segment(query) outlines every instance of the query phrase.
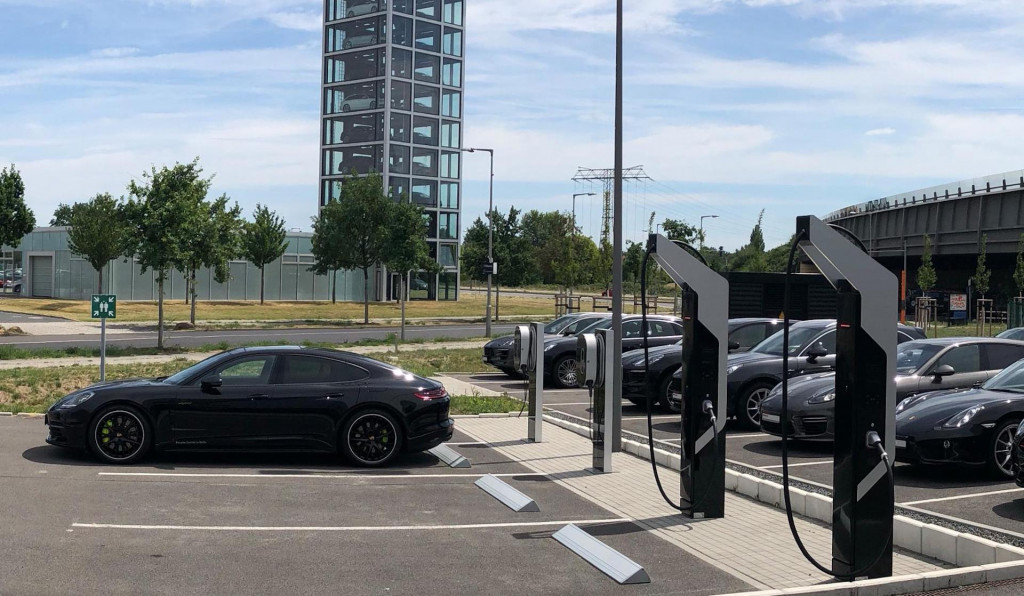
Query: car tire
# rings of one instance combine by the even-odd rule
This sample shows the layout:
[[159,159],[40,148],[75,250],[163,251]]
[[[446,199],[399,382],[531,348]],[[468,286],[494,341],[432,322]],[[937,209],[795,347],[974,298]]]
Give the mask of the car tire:
[[344,423],[340,437],[340,450],[347,460],[355,465],[365,467],[379,467],[387,465],[401,452],[403,438],[401,427],[392,415],[381,409],[365,409],[355,413]]
[[342,107],[342,111],[343,113],[347,113],[351,111],[351,106],[348,104],[343,104]]
[[347,18],[351,18],[355,16],[355,12],[350,10],[350,11],[347,12]]
[[552,366],[551,377],[553,385],[557,388],[565,389],[568,388],[575,388],[578,386],[576,368],[576,358],[572,355],[567,355],[561,357],[554,362]]
[[657,405],[664,410],[674,414],[681,413],[682,404],[677,408],[673,408],[668,397],[669,389],[672,379],[672,371],[666,373],[658,384],[656,396],[657,401]]
[[759,381],[746,386],[739,394],[736,403],[737,420],[743,428],[750,430],[758,430],[760,427],[760,413],[759,409],[761,401],[767,396],[775,384],[767,381]]
[[349,40],[345,40],[343,43],[343,49],[350,49],[352,46],[352,42]]
[[89,426],[87,441],[89,449],[98,459],[108,464],[127,465],[135,463],[143,459],[150,450],[153,440],[152,428],[145,416],[133,406],[115,405],[100,410],[93,418]]
[[1016,430],[1021,420],[1009,420],[1001,423],[994,428],[989,440],[989,445],[987,466],[992,475],[1002,479],[1014,478],[1013,461],[1013,441]]

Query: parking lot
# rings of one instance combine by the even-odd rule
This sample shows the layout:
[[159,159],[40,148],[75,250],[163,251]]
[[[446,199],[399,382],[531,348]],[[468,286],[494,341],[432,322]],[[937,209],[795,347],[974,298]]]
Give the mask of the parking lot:
[[[994,479],[979,469],[953,467],[935,468],[895,464],[897,505],[945,517],[957,522],[991,527],[1024,540],[1024,489],[1017,487],[1014,482]],[[752,467],[764,473],[781,475],[781,439],[763,433],[737,430],[731,420],[727,425],[727,459],[732,463]],[[829,487],[832,483],[832,456],[831,443],[794,442],[790,444],[790,475],[793,479]],[[544,402],[549,409],[584,419],[589,419],[589,397],[587,391],[579,389],[545,389]],[[500,373],[478,373],[452,376],[487,389],[507,392],[514,397],[522,397],[524,383]],[[653,417],[654,439],[663,445],[678,447],[680,443],[678,416],[656,411]],[[624,431],[647,436],[646,412],[627,401],[622,410]]]
[[[139,465],[124,467],[101,465],[88,456],[43,444],[45,431],[40,419],[0,417],[0,496],[6,509],[0,539],[5,546],[0,568],[4,593],[284,593],[415,594],[439,592],[456,594],[585,593],[652,593],[713,594],[750,589],[748,585],[498,453],[458,432],[452,444],[472,461],[472,469],[451,469],[428,453],[406,456],[384,471],[345,467],[335,457],[302,455],[158,454]],[[549,536],[566,523],[575,523],[646,567],[651,584],[621,587]],[[514,513],[473,484],[482,474],[496,474],[541,504],[541,513]]]

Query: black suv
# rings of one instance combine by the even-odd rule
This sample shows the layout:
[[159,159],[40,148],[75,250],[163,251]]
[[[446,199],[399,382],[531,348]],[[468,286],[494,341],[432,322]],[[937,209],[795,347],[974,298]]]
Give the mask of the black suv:
[[[485,344],[483,354],[483,362],[497,368],[508,375],[517,378],[521,376],[519,371],[515,370],[513,350],[515,334],[497,338]],[[599,321],[611,317],[610,313],[574,313],[561,316],[546,324],[544,328],[545,335],[556,337],[571,336]]]
[[[760,428],[760,403],[782,378],[783,345],[783,334],[780,330],[747,353],[729,355],[727,366],[727,378],[728,416],[735,415],[742,426],[751,429]],[[790,326],[789,355],[789,377],[832,371],[835,365],[836,321],[828,319],[797,322]],[[926,337],[920,328],[897,324],[899,343]],[[669,387],[669,402],[678,404],[681,400],[681,375],[677,370]]]
[[[623,396],[634,404],[643,407],[647,406],[647,391],[653,391],[653,402],[664,408],[672,409],[667,396],[672,373],[678,370],[682,363],[682,349],[679,343],[650,349],[650,377],[645,376],[644,358],[643,351],[639,350],[623,357],[623,377],[622,386]],[[739,353],[748,351],[781,328],[782,320],[771,318],[737,318],[728,320],[728,331],[729,353]],[[674,410],[678,411],[678,403]]]
[[[577,341],[575,337],[556,337],[545,340],[544,357],[544,368],[545,380],[559,388],[577,387],[576,370],[576,351]],[[682,319],[673,316],[649,315],[648,322],[649,345],[653,347],[674,344],[682,338]],[[622,351],[627,352],[643,347],[641,329],[642,315],[625,315],[622,321]],[[611,327],[611,318],[609,317],[580,332],[592,332],[598,329],[606,329]]]

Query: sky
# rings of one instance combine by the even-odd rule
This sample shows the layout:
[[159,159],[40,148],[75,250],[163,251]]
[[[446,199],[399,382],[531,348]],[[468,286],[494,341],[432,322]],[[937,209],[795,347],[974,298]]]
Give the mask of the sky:
[[[735,249],[745,243],[763,208],[765,240],[770,247],[787,240],[798,214],[822,215],[847,205],[936,184],[1024,168],[1024,35],[1024,2],[1011,0],[625,0],[624,162],[643,166],[651,181],[625,184],[623,222],[626,239],[642,239],[651,213],[698,224],[703,215],[708,245]],[[128,182],[150,168],[200,158],[207,174],[215,174],[212,194],[228,193],[249,214],[261,202],[285,217],[288,227],[308,231],[317,208],[319,92],[323,4],[318,0],[0,0],[0,164],[15,164],[25,179],[27,199],[40,225],[47,224],[57,203],[83,201],[100,192],[122,195]],[[570,211],[574,192],[600,192],[600,185],[571,181],[578,168],[613,167],[614,2],[610,0],[467,0],[464,145],[495,149],[495,207]],[[487,210],[488,155],[465,154],[462,229]],[[599,197],[580,196],[575,215],[585,234],[598,235],[602,216]]]

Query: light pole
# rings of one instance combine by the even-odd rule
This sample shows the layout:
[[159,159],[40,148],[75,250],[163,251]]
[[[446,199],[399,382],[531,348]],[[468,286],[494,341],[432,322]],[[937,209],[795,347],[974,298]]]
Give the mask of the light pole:
[[709,218],[718,218],[718,215],[704,215],[700,217],[699,236],[700,243],[700,247],[702,250],[704,246],[703,227],[703,223],[704,219]]
[[490,159],[489,205],[488,214],[488,262],[490,266],[487,276],[487,289],[485,319],[485,336],[491,337],[491,300],[493,265],[493,192],[494,170],[494,153],[493,149],[481,148],[465,148],[460,151],[472,153],[477,151],[488,152]]
[[[575,214],[575,204],[577,196],[593,196],[597,193],[589,192],[583,193],[574,193],[572,196],[572,224],[573,228],[569,246],[570,252],[570,264],[572,260],[574,247],[573,246],[575,237],[577,233]],[[572,295],[572,291],[575,280],[575,275],[573,275],[569,285],[569,294]]]

